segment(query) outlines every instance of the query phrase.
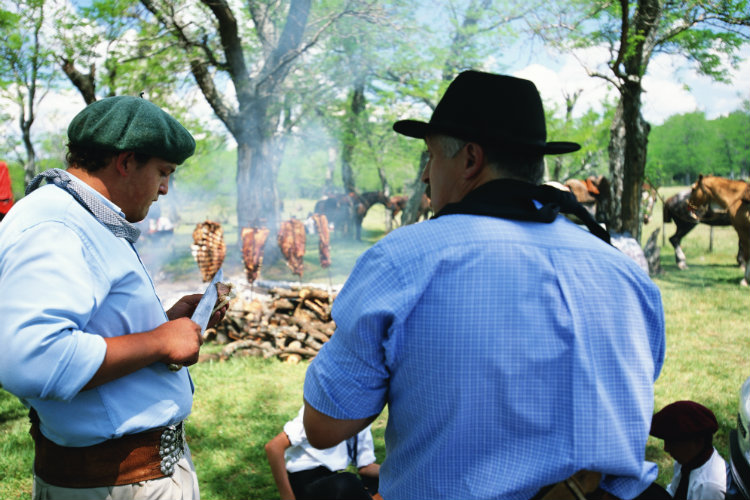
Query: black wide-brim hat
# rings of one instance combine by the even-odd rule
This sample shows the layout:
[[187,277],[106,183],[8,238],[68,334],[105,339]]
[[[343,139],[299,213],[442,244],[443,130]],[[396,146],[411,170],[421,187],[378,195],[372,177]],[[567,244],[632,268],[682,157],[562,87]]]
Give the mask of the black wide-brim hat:
[[466,71],[459,74],[449,86],[436,107],[428,123],[410,119],[398,121],[392,126],[395,131],[406,136],[424,139],[427,135],[440,134],[478,143],[488,147],[503,148],[513,151],[547,154],[561,154],[577,151],[582,146],[573,142],[547,142],[545,118],[541,97],[532,82],[514,77],[474,71]]

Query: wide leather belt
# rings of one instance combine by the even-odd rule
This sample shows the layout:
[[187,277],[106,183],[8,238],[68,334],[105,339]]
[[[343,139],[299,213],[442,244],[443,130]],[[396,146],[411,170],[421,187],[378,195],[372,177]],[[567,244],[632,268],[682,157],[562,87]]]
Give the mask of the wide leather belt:
[[34,471],[37,476],[49,484],[62,487],[75,488],[89,488],[130,484],[173,475],[175,463],[183,456],[185,443],[182,421],[179,424],[121,437],[86,447],[66,447],[58,445],[45,437],[39,430],[38,424],[33,423],[30,431],[35,443]]

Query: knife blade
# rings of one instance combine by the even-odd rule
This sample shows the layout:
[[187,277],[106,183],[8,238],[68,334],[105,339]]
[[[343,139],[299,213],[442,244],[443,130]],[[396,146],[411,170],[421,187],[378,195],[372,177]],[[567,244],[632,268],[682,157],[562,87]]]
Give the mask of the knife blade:
[[[201,326],[201,336],[205,335],[205,330],[214,310],[214,306],[218,298],[218,294],[216,284],[223,279],[223,270],[219,269],[216,273],[206,289],[190,319]],[[179,371],[183,366],[175,363],[171,363],[167,365],[171,371]]]
[[218,298],[218,294],[216,284],[223,279],[223,270],[219,269],[206,289],[193,314],[190,319],[201,326],[201,335],[203,335],[210,319],[215,305]]

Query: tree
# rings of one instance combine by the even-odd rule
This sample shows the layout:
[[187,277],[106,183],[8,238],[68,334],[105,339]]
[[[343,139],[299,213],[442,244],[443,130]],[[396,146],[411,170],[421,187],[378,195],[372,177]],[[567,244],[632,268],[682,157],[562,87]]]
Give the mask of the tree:
[[18,122],[26,154],[24,165],[25,184],[29,182],[37,172],[37,157],[31,132],[36,116],[36,111],[51,84],[52,76],[48,62],[50,54],[45,48],[42,30],[45,19],[45,0],[24,0],[12,3],[9,10],[0,10],[0,34],[3,38],[3,42],[0,46],[0,87],[2,91],[2,97],[14,103],[18,112]]
[[671,116],[662,125],[654,127],[649,137],[649,152],[646,170],[649,180],[658,184],[674,181],[684,184],[690,184],[701,174],[708,174],[734,178],[744,178],[750,169],[750,138],[746,132],[750,127],[750,113],[742,110],[736,110],[727,116],[708,121],[702,111]]
[[731,178],[746,178],[750,173],[750,136],[748,132],[750,128],[750,101],[745,101],[745,109],[735,111],[724,117],[714,120],[715,124],[717,140],[712,156],[721,164],[726,175]]
[[[279,228],[281,204],[277,188],[277,173],[286,138],[301,113],[310,108],[302,89],[290,87],[287,79],[306,55],[312,57],[313,48],[336,22],[346,16],[365,15],[374,9],[375,2],[350,0],[320,9],[312,9],[311,0],[293,0],[277,2],[248,2],[243,9],[224,0],[203,0],[195,6],[169,0],[141,0],[161,29],[169,35],[152,48],[152,55],[172,43],[182,51],[182,60],[213,111],[237,143],[237,217],[239,228],[264,224],[274,232]],[[308,78],[309,85],[316,80]]]
[[619,232],[630,232],[637,240],[640,236],[640,200],[645,168],[648,137],[650,127],[641,114],[641,100],[644,77],[653,54],[663,52],[682,54],[700,72],[719,80],[726,79],[725,69],[738,63],[737,51],[750,37],[746,28],[750,23],[746,0],[666,2],[660,0],[574,1],[557,4],[559,10],[551,11],[536,23],[536,30],[547,42],[566,50],[590,47],[605,47],[610,54],[605,70],[587,67],[589,75],[607,80],[619,93],[619,102],[611,128],[609,148],[610,174],[614,191],[610,229]]
[[[537,2],[500,2],[493,0],[468,0],[464,1],[432,2],[427,4],[422,23],[414,22],[415,30],[403,30],[400,37],[394,41],[401,55],[380,77],[394,85],[401,98],[424,110],[422,118],[426,118],[434,109],[440,96],[458,73],[466,69],[494,70],[487,65],[494,64],[493,56],[514,33],[513,28],[514,22],[526,16],[541,4]],[[410,190],[409,200],[402,214],[402,225],[416,222],[422,197],[426,187],[420,180],[426,161],[426,156],[423,152],[419,158],[417,171]]]

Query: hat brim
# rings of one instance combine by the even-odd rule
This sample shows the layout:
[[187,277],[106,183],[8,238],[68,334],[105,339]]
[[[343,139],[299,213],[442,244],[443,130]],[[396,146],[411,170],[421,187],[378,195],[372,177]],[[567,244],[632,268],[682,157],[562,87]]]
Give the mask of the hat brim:
[[393,130],[398,133],[409,137],[423,139],[430,134],[445,133],[463,139],[489,145],[507,146],[515,150],[524,150],[534,152],[538,152],[546,155],[563,154],[574,152],[581,149],[581,145],[573,142],[559,141],[547,142],[543,144],[536,144],[520,143],[516,141],[510,140],[505,141],[501,138],[485,136],[487,137],[481,137],[466,131],[451,130],[434,126],[433,124],[415,120],[407,119],[398,121],[393,124]]

